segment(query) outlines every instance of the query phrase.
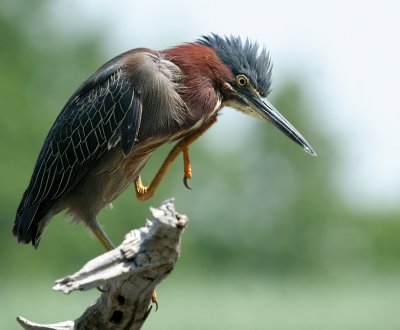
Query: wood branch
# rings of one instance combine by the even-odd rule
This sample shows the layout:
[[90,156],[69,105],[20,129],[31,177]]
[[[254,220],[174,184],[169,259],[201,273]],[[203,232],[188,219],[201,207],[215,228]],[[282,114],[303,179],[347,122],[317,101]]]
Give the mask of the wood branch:
[[98,287],[103,292],[95,304],[87,308],[79,318],[74,321],[67,321],[55,324],[40,324],[31,322],[19,316],[17,320],[24,329],[61,329],[65,330],[94,329],[141,329],[152,308],[150,304],[152,295],[157,284],[161,282],[173,269],[180,252],[180,240],[183,229],[187,226],[188,220],[185,216],[176,213],[172,199],[164,202],[159,209],[151,208],[153,222],[147,221],[144,227],[129,232],[120,246],[89,261],[76,274],[57,280],[53,289],[67,293],[77,290],[86,290]]

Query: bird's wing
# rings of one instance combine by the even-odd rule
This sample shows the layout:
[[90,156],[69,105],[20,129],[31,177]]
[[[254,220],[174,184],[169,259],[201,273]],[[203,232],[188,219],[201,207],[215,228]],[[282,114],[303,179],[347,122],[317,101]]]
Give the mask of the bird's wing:
[[25,193],[18,209],[13,231],[20,241],[27,243],[31,241],[34,245],[41,234],[36,232],[38,223],[50,212],[55,202],[73,188],[81,179],[95,164],[107,150],[116,146],[119,141],[124,154],[128,154],[133,148],[140,126],[142,111],[142,105],[139,93],[134,88],[123,67],[122,55],[103,66],[81,86],[69,100],[53,125],[45,141],[37,161],[29,187]]

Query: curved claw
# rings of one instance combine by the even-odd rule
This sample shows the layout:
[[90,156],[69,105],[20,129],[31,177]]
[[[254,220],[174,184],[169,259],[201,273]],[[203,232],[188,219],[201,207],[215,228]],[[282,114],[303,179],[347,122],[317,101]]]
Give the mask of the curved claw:
[[104,289],[100,286],[97,286],[96,289],[102,293],[104,293],[108,291]]
[[183,181],[184,185],[187,189],[192,190],[192,189],[189,185],[187,180],[190,179],[188,177],[184,176]]
[[152,303],[156,306],[155,311],[156,313],[159,307],[158,301],[157,300],[157,296],[155,291],[153,291],[151,298]]

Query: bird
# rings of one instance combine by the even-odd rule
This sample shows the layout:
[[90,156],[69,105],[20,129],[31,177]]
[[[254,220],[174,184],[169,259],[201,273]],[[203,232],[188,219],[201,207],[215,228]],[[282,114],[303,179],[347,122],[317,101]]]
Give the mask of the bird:
[[[74,221],[83,222],[94,234],[107,251],[115,247],[97,221],[98,213],[116,199],[125,190],[133,184],[138,199],[142,201],[152,197],[172,164],[179,154],[183,154],[184,184],[188,187],[188,180],[192,178],[192,169],[189,154],[189,146],[213,125],[223,107],[230,107],[276,127],[308,153],[315,156],[315,151],[307,141],[267,99],[271,91],[272,69],[271,57],[266,48],[248,38],[243,39],[239,36],[223,36],[212,33],[201,37],[193,42],[185,43],[163,50],[136,48],[120,54],[103,65],[80,86],[68,100],[49,131],[38,157],[28,186],[18,207],[12,232],[20,243],[31,244],[37,249],[43,233],[53,216],[64,211]],[[175,144],[148,186],[142,183],[141,172],[151,155],[162,145],[169,143]]]

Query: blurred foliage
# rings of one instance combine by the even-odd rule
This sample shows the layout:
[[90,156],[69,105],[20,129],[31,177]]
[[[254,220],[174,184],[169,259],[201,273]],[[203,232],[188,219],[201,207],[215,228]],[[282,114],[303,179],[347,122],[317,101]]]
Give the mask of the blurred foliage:
[[[203,137],[191,147],[194,170],[193,191],[186,191],[181,184],[182,166],[180,161],[175,164],[156,197],[151,202],[141,203],[135,200],[133,189],[129,190],[115,202],[115,209],[101,212],[100,218],[110,236],[116,241],[121,240],[125,232],[133,227],[141,225],[148,214],[148,205],[157,206],[165,197],[176,196],[178,209],[188,213],[191,220],[191,226],[185,238],[185,264],[188,268],[205,263],[219,268],[240,267],[252,272],[265,271],[281,275],[305,272],[339,273],[343,267],[354,266],[374,269],[394,266],[393,261],[398,258],[400,247],[396,234],[399,230],[398,214],[355,214],[344,207],[331,184],[336,155],[329,136],[311,120],[313,104],[305,100],[298,77],[289,78],[285,88],[273,93],[273,103],[308,137],[318,152],[318,158],[308,156],[278,131],[257,121],[243,117],[242,121],[251,120],[251,129],[237,149],[210,148],[211,140]],[[2,248],[0,254],[1,260],[24,260],[39,271],[62,271],[98,253],[100,248],[95,240],[90,240],[82,225],[70,225],[62,215],[56,217],[45,234],[38,250],[18,245],[10,234],[15,210],[31,175],[35,160],[46,133],[66,100],[83,80],[107,59],[102,55],[98,36],[82,35],[72,40],[46,25],[44,1],[36,3],[25,2],[17,11],[10,1],[3,3],[0,18],[0,43],[5,46],[1,54],[0,96],[2,100],[2,116],[0,135],[3,158],[0,164],[1,186],[0,192]],[[149,180],[171,147],[166,146],[152,158],[143,176]],[[10,271],[17,273],[19,265],[10,263]],[[17,15],[25,17],[21,24],[15,24]],[[41,25],[37,27],[31,23],[41,21]],[[218,124],[211,129],[218,130]]]
[[[129,189],[115,202],[113,211],[105,210],[98,217],[116,244],[128,230],[143,224],[150,205],[157,206],[163,199],[175,196],[178,210],[188,214],[191,222],[185,235],[183,253],[178,268],[180,273],[221,274],[232,272],[276,276],[280,278],[308,275],[341,278],[349,274],[397,272],[400,247],[398,236],[400,231],[399,212],[371,214],[346,209],[333,185],[336,154],[331,137],[310,118],[313,113],[313,103],[304,98],[303,87],[305,83],[298,77],[288,77],[286,86],[273,94],[273,103],[312,143],[318,154],[317,158],[308,156],[278,131],[252,119],[243,117],[243,122],[248,121],[251,129],[244,133],[234,127],[239,137],[238,147],[225,150],[222,145],[232,143],[220,133],[217,148],[207,135],[191,146],[191,159],[194,170],[193,191],[184,190],[181,178],[183,174],[181,160],[177,161],[163,183],[156,197],[142,204],[136,200],[133,189]],[[27,185],[42,143],[51,125],[64,103],[82,81],[107,60],[101,52],[100,35],[78,35],[73,40],[47,25],[45,1],[21,2],[4,1],[0,5],[0,95],[1,101],[0,144],[2,159],[0,163],[0,232],[1,238],[0,258],[2,262],[0,277],[8,282],[20,278],[25,281],[43,276],[50,278],[67,274],[103,250],[98,242],[90,238],[83,225],[71,225],[63,215],[57,216],[44,235],[38,250],[17,244],[11,232],[15,210]],[[143,173],[146,183],[155,172],[171,146],[166,146],[154,155]],[[211,130],[218,130],[218,123]]]

